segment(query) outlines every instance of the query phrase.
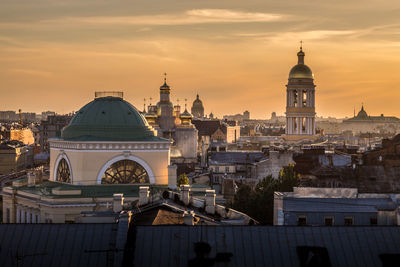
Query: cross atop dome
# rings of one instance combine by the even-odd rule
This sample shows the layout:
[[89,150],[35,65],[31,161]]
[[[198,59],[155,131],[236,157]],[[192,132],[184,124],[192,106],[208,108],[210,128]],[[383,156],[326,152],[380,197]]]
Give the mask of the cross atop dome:
[[168,89],[169,91],[170,88],[168,84],[167,83],[167,73],[162,74],[164,75],[164,84],[159,88],[162,89]]
[[302,49],[303,42],[301,39],[300,44],[300,50],[297,54],[298,58],[298,64],[304,64],[304,58],[305,54]]

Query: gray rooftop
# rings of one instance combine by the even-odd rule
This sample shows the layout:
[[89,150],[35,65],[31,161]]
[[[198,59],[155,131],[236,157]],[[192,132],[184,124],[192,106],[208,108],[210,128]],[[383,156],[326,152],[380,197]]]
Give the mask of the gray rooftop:
[[[201,241],[206,242],[212,247],[209,257],[214,258],[217,253],[233,253],[229,263],[218,263],[213,266],[297,266],[306,266],[300,264],[297,249],[304,247],[326,247],[331,266],[382,266],[379,256],[384,253],[400,253],[400,227],[283,227],[261,226],[244,227],[240,226],[218,226],[196,227],[168,226],[157,227],[151,226],[136,226],[136,242],[133,258],[134,266],[188,266],[188,261],[195,258],[194,243]],[[309,252],[305,257],[309,262],[315,254]]]
[[[119,265],[122,260],[123,250],[117,252],[116,249],[123,249],[126,240],[127,224],[118,223],[120,224],[0,224],[0,242],[1,246],[0,255],[0,261],[2,266],[112,266],[107,263],[107,252],[99,252],[99,251],[109,250],[109,256],[113,255],[110,259]],[[17,264],[17,255],[21,258]]]
[[357,198],[285,198],[284,205],[284,211],[301,212],[376,212],[379,210],[395,210],[396,206],[394,202],[389,198],[381,198],[377,199],[367,198],[363,199]]
[[244,164],[248,163],[249,164],[260,161],[264,156],[264,152],[211,152],[209,159],[210,164]]

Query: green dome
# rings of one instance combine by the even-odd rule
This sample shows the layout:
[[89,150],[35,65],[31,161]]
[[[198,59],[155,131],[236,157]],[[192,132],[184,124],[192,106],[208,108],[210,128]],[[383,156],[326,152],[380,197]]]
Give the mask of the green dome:
[[307,65],[301,64],[297,64],[291,69],[289,75],[289,79],[304,79],[302,78],[312,79],[314,78],[313,74],[311,70]]
[[61,138],[65,140],[80,141],[160,141],[164,139],[155,136],[153,131],[143,116],[131,104],[119,97],[114,97],[109,96],[97,98],[80,109],[73,117],[70,122],[62,131]]

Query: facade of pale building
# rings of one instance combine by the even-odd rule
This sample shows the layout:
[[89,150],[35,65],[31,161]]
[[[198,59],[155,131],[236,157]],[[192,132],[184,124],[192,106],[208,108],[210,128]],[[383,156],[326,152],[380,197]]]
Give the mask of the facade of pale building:
[[153,128],[148,124],[146,120],[131,104],[124,100],[122,93],[118,92],[96,93],[96,98],[78,111],[61,133],[61,137],[49,139],[50,151],[50,175],[48,181],[30,177],[16,181],[12,185],[3,189],[3,216],[4,222],[33,223],[55,222],[59,223],[70,222],[81,216],[81,212],[97,210],[108,210],[113,200],[113,195],[123,193],[129,200],[136,200],[140,185],[165,188],[170,183],[172,187],[176,186],[176,166],[170,166],[170,140],[156,136]]
[[292,68],[289,74],[288,84],[286,85],[287,89],[286,118],[286,132],[285,139],[289,140],[316,139],[315,114],[315,93],[314,76],[311,70],[304,62],[305,54],[300,47],[300,50],[297,54],[299,63]]

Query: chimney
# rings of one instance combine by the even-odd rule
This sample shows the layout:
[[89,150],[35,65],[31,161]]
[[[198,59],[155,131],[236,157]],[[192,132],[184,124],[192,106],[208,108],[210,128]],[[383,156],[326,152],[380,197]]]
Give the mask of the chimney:
[[206,190],[205,208],[206,213],[211,214],[215,214],[215,199],[216,197],[215,190]]
[[117,194],[113,194],[113,212],[117,213],[121,212],[123,208],[123,204],[124,200],[123,194],[119,193],[115,193]]
[[35,179],[36,177],[35,172],[27,172],[27,177],[28,187],[32,187],[35,186]]
[[187,212],[189,211],[185,211],[183,214],[183,221],[185,225],[189,225],[193,226],[194,224],[194,213],[193,211]]
[[149,187],[147,186],[140,186],[139,189],[139,206],[141,206],[149,203]]
[[177,187],[177,166],[175,165],[169,165],[168,168],[168,188],[171,189],[176,189]]
[[190,185],[181,185],[181,200],[186,206],[189,205],[190,201]]

